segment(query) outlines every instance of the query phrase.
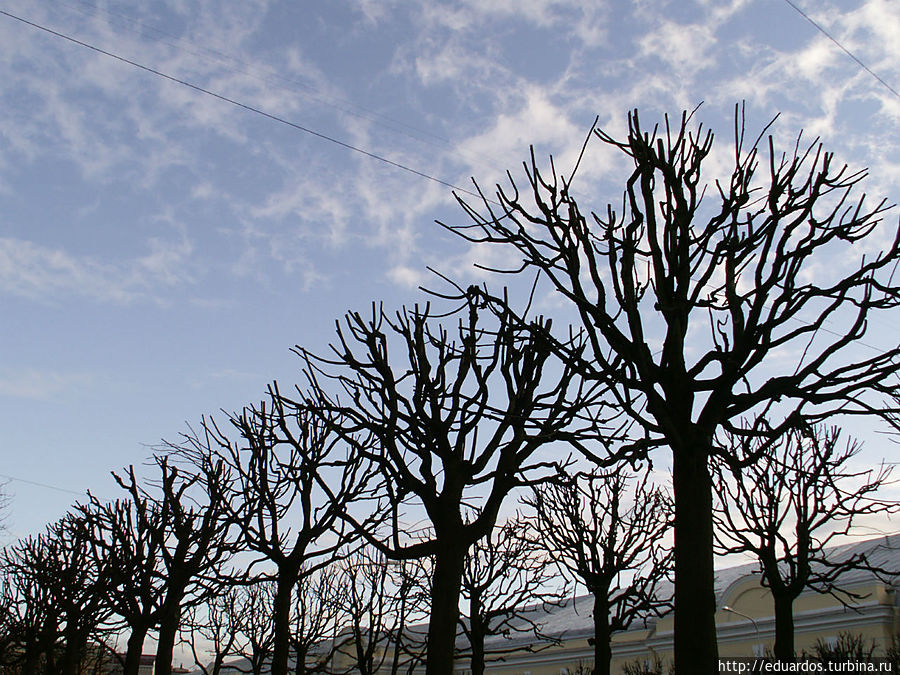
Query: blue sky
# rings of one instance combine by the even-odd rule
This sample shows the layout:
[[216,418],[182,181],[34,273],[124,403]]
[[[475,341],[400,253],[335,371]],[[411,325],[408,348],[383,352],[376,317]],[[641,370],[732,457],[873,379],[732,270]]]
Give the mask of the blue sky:
[[[448,188],[136,68],[0,15],[0,473],[13,476],[10,536],[34,531],[66,510],[76,495],[24,481],[107,497],[117,495],[108,471],[143,462],[160,438],[173,439],[199,416],[257,401],[269,381],[299,382],[299,364],[288,349],[296,343],[323,350],[341,313],[381,300],[391,307],[416,302],[429,265],[466,282],[481,277],[471,263],[496,261],[502,253],[466,246],[434,225],[434,219],[464,222]],[[553,154],[559,167],[571,167],[594,117],[619,134],[632,107],[651,120],[704,102],[699,116],[719,133],[721,150],[727,151],[734,103],[746,99],[751,130],[760,128],[779,111],[778,137],[820,136],[841,161],[870,169],[869,194],[900,197],[900,101],[782,0],[587,2],[576,0],[413,1],[339,0],[324,2],[172,0],[137,3],[87,0],[7,1],[2,10],[459,186],[492,185],[508,167],[516,174],[533,143],[539,158]],[[799,6],[896,89],[900,84],[900,5],[889,0],[797,1]],[[621,200],[621,162],[608,153],[591,152],[580,170],[576,192],[594,209]],[[889,344],[896,327],[875,324],[869,342]]]

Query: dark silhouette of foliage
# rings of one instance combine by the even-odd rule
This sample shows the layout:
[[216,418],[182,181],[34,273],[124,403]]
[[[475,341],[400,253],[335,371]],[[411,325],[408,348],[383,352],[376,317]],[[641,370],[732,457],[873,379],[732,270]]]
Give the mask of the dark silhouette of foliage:
[[[539,168],[533,152],[526,169],[526,190],[498,187],[495,199],[484,198],[477,208],[459,200],[471,222],[448,228],[472,242],[505,245],[521,255],[521,267],[506,272],[533,269],[576,309],[589,349],[585,358],[560,344],[559,349],[584,374],[608,385],[610,395],[634,424],[632,441],[618,446],[619,456],[639,457],[664,446],[672,453],[675,505],[675,660],[679,673],[713,672],[717,666],[714,592],[711,457],[729,452],[715,443],[722,429],[739,436],[778,435],[801,419],[811,424],[837,414],[884,415],[900,357],[900,346],[863,353],[852,348],[862,341],[871,318],[900,304],[900,279],[893,273],[900,256],[900,229],[880,226],[885,201],[870,205],[853,195],[866,173],[842,166],[815,141],[779,154],[771,137],[746,138],[742,114],[736,113],[734,153],[729,173],[711,181],[700,173],[713,148],[713,136],[686,113],[677,122],[645,130],[636,110],[628,116],[628,136],[622,141],[597,128],[592,136],[631,161],[620,211],[611,205],[588,215],[569,190],[573,178]],[[746,420],[767,421],[763,429]]]

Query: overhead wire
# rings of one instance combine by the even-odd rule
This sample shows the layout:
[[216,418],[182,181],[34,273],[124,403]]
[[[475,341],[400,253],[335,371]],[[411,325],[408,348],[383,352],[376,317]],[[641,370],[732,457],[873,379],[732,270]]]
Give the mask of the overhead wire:
[[180,78],[106,50],[56,30],[21,17],[5,10],[0,9],[0,14],[44,32],[167,80],[247,111],[253,113],[360,154],[384,163],[401,170],[452,189],[457,192],[482,199],[482,195],[475,191],[460,186],[379,154],[292,121],[281,116],[242,102]]
[[[152,33],[159,37],[158,41],[174,49],[202,58],[215,60],[231,72],[243,74],[267,84],[287,85],[289,89],[301,88],[305,97],[339,111],[362,119],[366,119],[417,141],[428,143],[434,147],[452,147],[452,141],[446,137],[386,115],[346,99],[325,94],[317,87],[292,77],[286,77],[279,73],[265,72],[265,69],[219,50],[190,43],[186,46],[185,41],[170,33],[127,14],[110,10],[86,0],[73,0],[62,3],[90,18],[89,10],[105,15],[108,19],[137,28],[144,33]],[[425,137],[435,139],[441,143],[433,143]]]
[[869,74],[895,96],[900,98],[900,93],[875,72],[858,57],[827,31],[824,27],[814,20],[796,4],[791,0],[783,0],[839,48]]
[[87,496],[87,491],[78,491],[43,482],[23,478],[6,474],[0,474],[0,478],[4,478],[8,480],[53,490],[79,496]]

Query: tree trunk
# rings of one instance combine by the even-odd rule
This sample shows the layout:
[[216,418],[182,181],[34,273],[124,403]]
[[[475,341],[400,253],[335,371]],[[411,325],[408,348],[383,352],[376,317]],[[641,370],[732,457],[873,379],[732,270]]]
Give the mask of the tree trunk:
[[474,589],[470,603],[470,624],[469,628],[471,655],[470,663],[471,675],[484,675],[485,667],[485,627],[482,620],[482,606],[477,593]]
[[299,572],[285,566],[279,569],[275,594],[273,601],[272,616],[274,633],[273,638],[271,670],[271,675],[288,675],[288,668],[290,645],[290,613],[292,594],[299,578]]
[[774,655],[777,660],[787,662],[794,660],[794,631],[793,608],[793,598],[788,595],[774,594],[775,616],[775,634]]
[[716,603],[714,583],[711,479],[708,466],[708,451],[696,446],[673,448],[673,479],[675,510],[674,543],[675,572],[674,621],[675,673],[711,674],[718,672],[715,614]]
[[594,600],[593,611],[593,619],[594,633],[593,637],[594,655],[594,662],[593,675],[610,675],[611,669],[611,634],[609,618],[609,602],[608,589],[596,589],[592,591]]
[[140,667],[140,660],[143,650],[143,645],[148,629],[146,626],[131,626],[132,631],[127,643],[126,652],[122,671],[123,675],[138,675]]
[[154,667],[154,675],[171,675],[175,642],[181,618],[181,600],[184,595],[175,593],[175,597],[170,596],[160,614],[160,620],[158,632],[158,641],[155,666]]
[[65,634],[65,643],[61,661],[59,665],[59,675],[80,675],[82,656],[85,651],[86,640],[73,622],[74,627],[70,629],[68,625]]
[[431,611],[427,638],[425,675],[452,675],[454,668],[454,657],[457,628],[459,617],[459,600],[464,563],[465,549],[459,550],[444,547],[435,557],[432,585]]

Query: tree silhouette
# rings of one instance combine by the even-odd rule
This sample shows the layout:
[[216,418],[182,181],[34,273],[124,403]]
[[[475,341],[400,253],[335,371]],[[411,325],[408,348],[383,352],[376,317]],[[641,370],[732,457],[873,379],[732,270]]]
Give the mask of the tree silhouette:
[[[611,205],[587,217],[568,188],[573,178],[540,170],[533,153],[526,169],[527,191],[498,187],[495,199],[472,206],[459,199],[471,222],[448,228],[472,242],[506,245],[521,255],[521,269],[534,269],[575,308],[590,348],[589,359],[570,354],[584,374],[607,384],[615,401],[637,426],[634,440],[621,446],[621,455],[641,456],[656,448],[668,447],[672,455],[675,513],[675,663],[677,672],[715,672],[716,662],[711,456],[729,451],[714,442],[722,429],[738,435],[777,435],[801,418],[814,422],[836,414],[878,414],[886,411],[878,393],[889,394],[900,356],[900,347],[865,353],[850,348],[861,341],[873,315],[900,304],[900,278],[891,275],[900,257],[900,230],[878,228],[885,201],[870,206],[852,193],[866,175],[838,164],[817,142],[779,154],[770,136],[763,176],[757,177],[762,134],[754,141],[745,137],[742,113],[736,113],[734,150],[730,173],[710,183],[701,179],[701,167],[713,148],[713,135],[685,113],[679,122],[644,130],[636,110],[628,116],[628,137],[621,142],[598,128],[592,135],[606,146],[624,154],[634,168],[626,179],[621,212]],[[771,428],[742,426],[744,420],[768,420]]]
[[752,553],[760,563],[763,583],[773,595],[775,614],[774,657],[786,661],[794,658],[793,602],[807,588],[830,594],[845,603],[856,596],[840,587],[841,576],[852,570],[871,567],[864,553],[833,558],[825,551],[835,538],[848,532],[857,518],[865,515],[895,511],[898,504],[879,500],[875,493],[886,484],[891,472],[889,467],[854,469],[850,466],[862,446],[854,442],[841,443],[839,428],[812,427],[791,430],[776,439],[745,442],[732,450],[735,457],[750,455],[760,458],[744,466],[737,464],[733,476],[720,464],[716,482],[718,500],[716,537],[721,553]]
[[228,418],[240,437],[233,440],[212,420],[204,420],[201,433],[188,433],[174,451],[198,467],[223,462],[235,477],[225,502],[230,522],[236,527],[240,546],[257,555],[250,568],[263,563],[273,566],[274,591],[272,612],[273,636],[271,668],[272,675],[287,675],[291,648],[291,611],[295,588],[306,577],[332,562],[351,537],[342,518],[349,504],[367,491],[367,477],[364,464],[328,426],[305,408],[283,397],[273,384],[267,401]]
[[342,590],[338,603],[346,624],[340,636],[339,652],[352,662],[351,670],[362,675],[375,675],[386,670],[393,675],[398,675],[400,668],[419,661],[422,645],[413,640],[407,629],[412,622],[423,617],[423,600],[419,580],[415,577],[415,565],[409,561],[392,561],[372,547],[364,546],[339,564],[338,584]]
[[[203,675],[220,675],[226,667],[226,660],[242,653],[239,646],[240,632],[244,627],[246,607],[242,600],[242,594],[245,589],[238,586],[231,586],[223,589],[220,593],[208,597],[202,605],[196,605],[190,608],[183,623],[184,640],[190,648],[196,666]],[[202,652],[197,649],[200,642],[206,645],[206,649]]]
[[[95,556],[110,561],[108,583],[102,591],[114,615],[118,616],[129,633],[124,657],[122,661],[123,675],[137,675],[146,635],[159,624],[159,613],[165,591],[166,577],[162,570],[162,548],[166,545],[164,513],[156,501],[138,491],[130,497],[105,504],[92,496],[90,504],[77,507],[88,526],[89,537]],[[132,469],[127,470],[131,485],[138,485]]]
[[[511,520],[498,527],[487,537],[475,543],[466,555],[461,589],[465,616],[460,621],[461,628],[469,643],[470,672],[474,675],[483,675],[488,661],[503,661],[505,655],[518,651],[536,652],[558,643],[557,638],[542,633],[540,620],[546,613],[548,606],[557,605],[565,598],[566,590],[556,570],[534,538],[526,535],[524,522]],[[515,638],[530,632],[535,639],[530,642],[505,645],[492,644],[488,649],[486,642],[491,637]]]
[[[183,612],[193,604],[201,604],[215,589],[209,584],[220,576],[220,568],[232,554],[227,535],[230,524],[226,517],[226,495],[229,479],[224,463],[220,462],[205,464],[202,471],[191,473],[171,465],[168,457],[156,454],[154,462],[160,473],[159,481],[144,484],[138,481],[132,468],[123,476],[113,474],[117,482],[128,493],[135,510],[135,517],[149,520],[130,532],[139,536],[133,543],[139,546],[141,537],[148,537],[147,549],[153,551],[153,557],[144,558],[145,569],[131,569],[136,576],[148,573],[147,566],[158,579],[154,590],[151,579],[143,588],[127,589],[128,582],[118,581],[126,584],[125,596],[132,590],[147,594],[127,611],[145,612],[152,605],[158,641],[154,672],[158,675],[170,675],[174,649],[181,626]],[[141,554],[125,562],[140,564]],[[123,547],[118,554],[129,555]]]
[[[531,330],[519,328],[507,312],[482,309],[475,293],[469,293],[451,319],[458,322],[452,334],[429,308],[404,309],[393,318],[382,309],[374,309],[370,320],[351,312],[340,325],[332,359],[317,358],[299,346],[297,350],[306,360],[315,398],[309,405],[319,405],[323,415],[338,415],[330,423],[381,471],[384,492],[383,509],[389,516],[389,532],[373,534],[371,522],[357,523],[372,545],[394,559],[431,558],[431,596],[426,655],[426,674],[452,673],[459,608],[460,589],[466,552],[493,529],[501,505],[513,488],[529,484],[560,459],[540,456],[539,448],[552,441],[573,436],[582,396],[574,366],[554,363],[549,345],[543,336],[550,322],[536,318]],[[414,541],[405,512],[410,507],[425,515],[430,536]],[[326,385],[338,383],[348,401],[328,391]]]
[[542,543],[549,555],[565,573],[577,583],[584,585],[593,598],[594,675],[608,675],[610,671],[612,633],[629,629],[636,620],[660,615],[671,608],[671,598],[660,596],[659,583],[671,575],[672,551],[661,542],[671,526],[672,504],[665,491],[649,485],[649,471],[641,477],[630,476],[623,470],[610,474],[588,473],[564,478],[557,483],[541,486],[523,500],[534,512],[530,525],[534,537]]
[[56,648],[60,630],[61,610],[55,603],[50,585],[46,580],[50,574],[50,547],[47,536],[43,534],[22,539],[3,549],[2,558],[5,624],[9,633],[9,650],[6,661],[17,666],[21,675],[34,675],[56,672]]

